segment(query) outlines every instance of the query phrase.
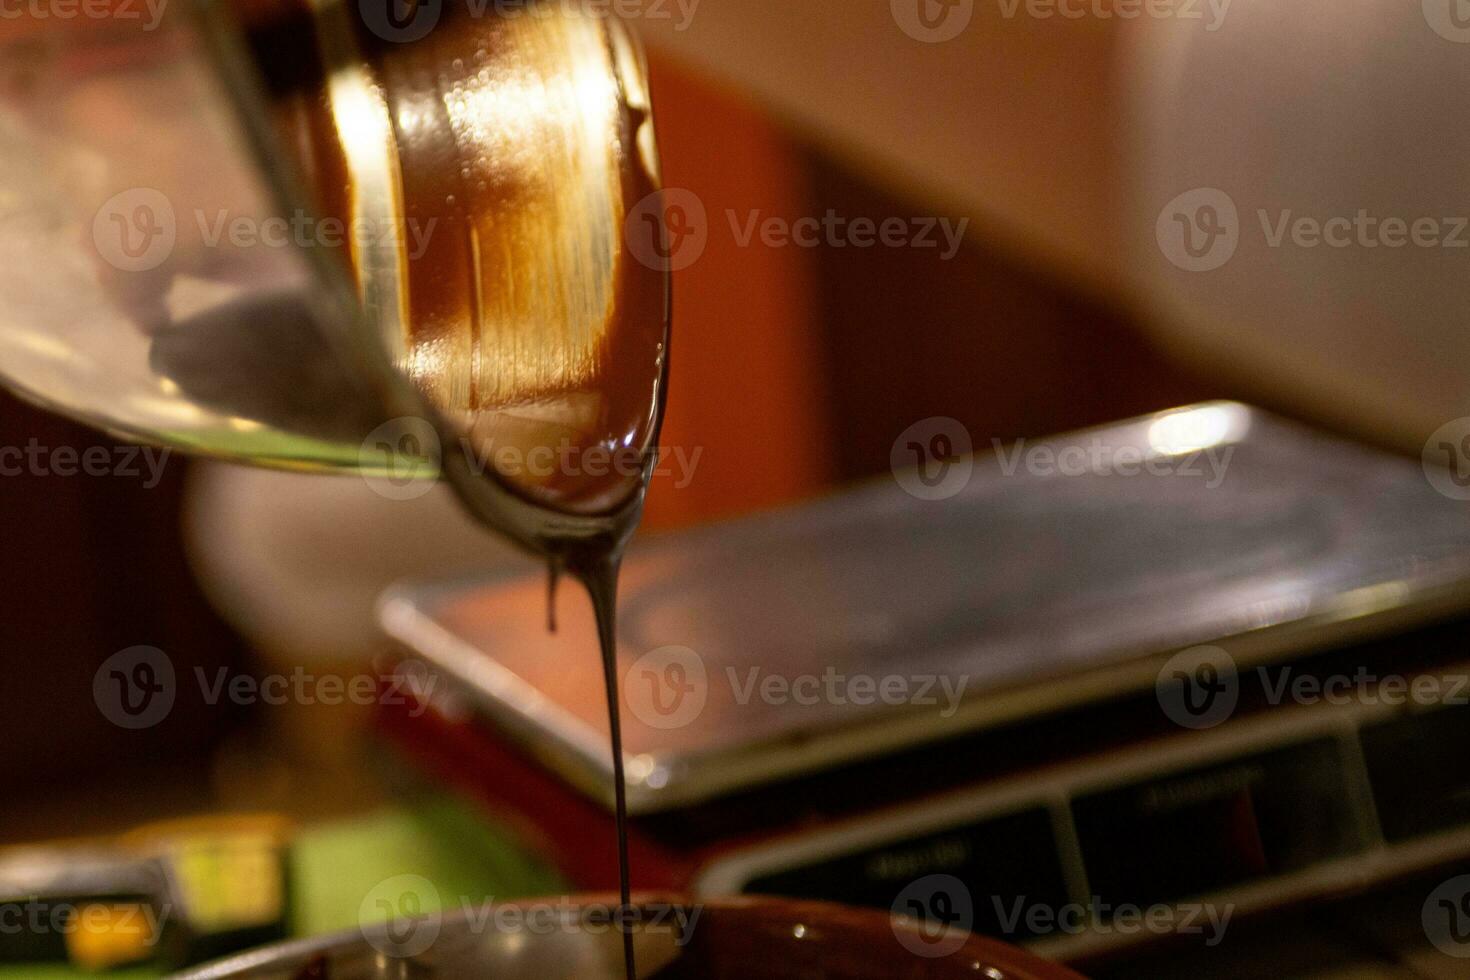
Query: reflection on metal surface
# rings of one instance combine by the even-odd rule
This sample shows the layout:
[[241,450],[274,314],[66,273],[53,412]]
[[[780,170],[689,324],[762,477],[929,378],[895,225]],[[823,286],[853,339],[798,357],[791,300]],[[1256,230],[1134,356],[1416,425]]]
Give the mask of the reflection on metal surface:
[[[419,920],[396,920],[386,927],[369,926],[351,933],[268,947],[175,976],[175,980],[299,980],[314,964],[333,980],[406,980],[410,978],[448,978],[454,980],[482,977],[533,980],[550,977],[622,978],[619,933],[606,922],[596,922],[597,906],[583,912],[570,900],[529,905],[522,911],[515,906],[495,904],[500,914],[515,913],[522,928],[485,928],[492,911],[489,907],[472,909],[472,917],[428,912]],[[679,926],[679,917],[668,911],[657,923],[634,924],[634,938],[638,952],[639,976],[652,976],[674,964],[688,946],[690,926]],[[428,949],[408,955],[397,947],[404,942],[399,934],[416,935],[416,929],[434,930],[436,937]]]
[[[522,458],[538,447],[566,447],[573,453],[650,445],[662,368],[666,307],[664,273],[639,265],[626,249],[622,231],[627,211],[654,188],[653,143],[643,71],[620,28],[564,5],[548,5],[537,17],[452,19],[417,44],[378,47],[362,63],[357,51],[339,38],[322,47],[328,59],[331,120],[346,166],[346,200],[326,203],[385,237],[352,253],[365,307],[395,351],[398,365],[483,454],[514,451]],[[557,508],[597,513],[614,508],[634,492],[637,476],[596,477],[574,463],[551,472],[499,472],[520,490]],[[318,16],[327,28],[343,15],[335,5]]]
[[[322,974],[336,980],[404,980],[410,978],[525,980],[623,978],[618,929],[611,908],[594,900],[569,899],[486,906],[440,915],[436,913],[336,935],[265,948],[174,976],[174,980],[293,980]],[[894,940],[896,932],[919,928],[884,911],[771,898],[702,899],[697,905],[679,902],[635,902],[631,929],[638,947],[638,976],[685,980],[715,976],[806,978],[915,975],[912,948]],[[1081,980],[1074,972],[979,936],[967,938],[951,955],[924,960],[923,976],[938,980],[996,975],[1026,980]],[[416,926],[434,932],[429,948],[408,956],[399,948],[401,933],[414,936]]]
[[[667,307],[665,274],[637,263],[624,245],[623,228],[628,209],[654,190],[657,167],[643,66],[632,43],[618,26],[565,5],[547,5],[537,17],[459,17],[455,12],[430,35],[411,45],[374,45],[351,30],[350,16],[339,2],[322,0],[313,8],[325,74],[321,96],[303,93],[308,108],[283,115],[293,142],[316,148],[312,175],[323,211],[357,230],[347,252],[366,316],[395,362],[469,442],[464,448],[523,495],[562,510],[597,514],[615,509],[636,493],[637,473],[592,476],[579,457],[588,451],[650,447],[662,374]],[[502,452],[521,459],[539,448],[566,449],[565,462],[550,473],[497,465]]]
[[1149,427],[1148,441],[1152,451],[1165,456],[1178,456],[1239,442],[1248,436],[1250,428],[1250,413],[1241,406],[1228,404],[1208,404],[1177,411],[1161,413]]
[[[695,709],[670,728],[635,710],[624,719],[632,807],[647,813],[1002,723],[1008,720],[1154,684],[1162,661],[1186,646],[1225,644],[1240,664],[1470,607],[1470,513],[1429,486],[1417,462],[1361,447],[1238,405],[1207,405],[1162,417],[1200,420],[1199,433],[1219,433],[1218,419],[1243,423],[1225,478],[1213,486],[1204,469],[1028,473],[994,456],[977,456],[970,486],[946,501],[917,501],[888,479],[823,501],[666,537],[638,548],[624,565],[619,654],[630,677],[640,658],[674,638],[690,651],[682,684],[693,685]],[[576,787],[605,799],[609,757],[595,679],[562,669],[591,618],[578,603],[561,608],[562,634],[549,636],[539,628],[545,588],[540,581],[477,583],[471,580],[397,589],[379,606],[382,626],[474,697],[478,709]],[[948,677],[954,699],[936,682],[929,707],[847,699],[765,701],[757,690],[769,677],[826,679],[829,672],[845,678]],[[1142,460],[1161,416],[1044,439],[1051,451],[1095,445]]]
[[[49,20],[0,40],[0,61],[26,81],[0,91],[0,196],[18,202],[0,218],[0,374],[9,387],[44,406],[120,435],[206,454],[290,467],[337,468],[357,465],[359,442],[383,410],[365,385],[349,378],[351,359],[327,340],[329,331],[345,332],[350,312],[334,306],[308,255],[293,248],[241,248],[203,234],[218,218],[259,224],[288,210],[278,199],[270,171],[259,164],[230,89],[249,85],[224,77],[190,4],[170,5],[157,32],[141,33],[126,20],[77,25]],[[309,425],[302,425],[298,387],[307,378],[340,397]]]
[[340,190],[347,196],[343,216],[353,226],[393,233],[351,237],[348,246],[365,317],[395,363],[402,363],[407,352],[406,255],[397,245],[401,238],[401,181],[388,112],[358,45],[353,40],[353,22],[339,0],[313,0],[312,7],[317,19],[316,37],[326,78],[325,98],[351,182]]
[[[7,84],[0,91],[0,370],[6,385],[38,403],[119,435],[221,457],[299,469],[394,469],[398,461],[364,452],[364,438],[391,417],[425,416],[443,433],[445,472],[480,518],[535,548],[552,538],[625,536],[642,501],[638,476],[573,464],[544,475],[501,471],[494,453],[503,447],[648,450],[656,437],[667,325],[667,276],[631,259],[622,237],[625,212],[655,188],[657,168],[643,66],[632,42],[614,21],[548,3],[545,16],[448,20],[418,43],[374,46],[359,26],[340,25],[353,6],[325,6],[302,16],[308,54],[255,65],[274,81],[269,106],[258,89],[243,38],[216,8],[171,4],[158,31],[141,35],[127,22],[100,22],[84,31],[55,20],[0,39]],[[343,220],[352,248],[237,241],[228,231],[313,216]],[[330,146],[338,152],[295,163],[321,200],[311,209],[283,153]],[[329,77],[299,70],[320,55],[332,64]]]

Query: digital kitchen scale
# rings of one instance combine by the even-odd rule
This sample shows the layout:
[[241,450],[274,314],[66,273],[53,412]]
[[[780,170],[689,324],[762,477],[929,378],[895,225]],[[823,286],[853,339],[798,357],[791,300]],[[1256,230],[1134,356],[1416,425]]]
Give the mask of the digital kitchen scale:
[[[624,566],[619,643],[636,885],[717,894],[756,890],[888,906],[908,883],[934,872],[965,880],[976,928],[1042,944],[1052,956],[1088,956],[1137,940],[1117,932],[1036,930],[1000,913],[1010,895],[1049,907],[1166,903],[1210,895],[1245,911],[1322,894],[1470,853],[1470,764],[1458,762],[1470,725],[1452,690],[1470,658],[1470,509],[1436,491],[1422,464],[1317,432],[1239,404],[1215,402],[961,459],[962,486],[903,473],[813,503],[637,543]],[[385,710],[384,726],[423,761],[520,820],[583,886],[610,883],[611,763],[590,611],[583,596],[564,590],[557,634],[547,632],[544,579],[406,584],[383,598],[382,624],[411,654],[405,672],[436,677],[430,712]],[[1378,693],[1385,678],[1440,677],[1439,702],[1396,702]]]

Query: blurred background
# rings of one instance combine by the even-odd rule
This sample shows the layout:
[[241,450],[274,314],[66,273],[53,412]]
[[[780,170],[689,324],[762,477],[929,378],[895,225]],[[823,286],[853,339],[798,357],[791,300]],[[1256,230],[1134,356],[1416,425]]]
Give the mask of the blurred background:
[[[650,533],[771,507],[888,470],[891,443],[912,422],[947,415],[1003,442],[1106,422],[1246,388],[1168,356],[1097,268],[1111,247],[1092,242],[1093,233],[1116,239],[1117,124],[1094,117],[1119,89],[1110,29],[980,18],[958,52],[919,43],[898,31],[883,4],[847,19],[771,20],[783,5],[699,9],[683,34],[661,21],[632,22],[648,31],[666,186],[695,192],[709,215],[704,253],[675,275],[677,347],[663,444],[702,452],[693,480],[654,482],[644,529]],[[124,799],[169,756],[180,766],[203,766],[246,718],[181,709],[158,729],[121,739],[91,707],[91,678],[106,655],[142,642],[191,656],[208,668],[266,656],[293,662],[363,662],[376,651],[372,602],[387,584],[415,573],[497,563],[534,567],[461,516],[447,489],[408,504],[384,500],[360,480],[303,477],[199,462],[173,454],[155,487],[140,459],[137,479],[92,480],[22,475],[1,482],[18,536],[6,569],[14,594],[5,676],[21,687],[7,784],[34,804],[7,809],[16,837],[53,831],[58,784],[93,800],[106,773],[118,779]],[[757,236],[742,245],[725,213],[792,220],[829,211],[848,217],[932,219],[934,248],[768,247]],[[934,120],[929,139],[950,142],[952,120],[975,115],[972,145],[950,165],[909,174],[869,147],[908,142],[922,117]],[[7,397],[7,444],[93,445],[97,435]],[[910,53],[983,63],[984,75],[935,66],[939,104],[917,114],[904,110]],[[803,77],[820,61],[868,90],[873,112],[822,124],[819,101],[856,101],[838,85],[814,94]],[[936,222],[971,220],[954,256]],[[160,775],[181,793],[202,791],[208,782]],[[90,720],[57,733],[42,721],[57,716]],[[740,82],[751,77],[784,95],[765,99]],[[966,203],[935,190],[968,180]],[[31,689],[26,664],[53,665]],[[70,819],[116,819],[92,807]],[[1056,138],[1042,141],[1034,130],[1043,119]],[[800,34],[812,38],[811,50],[790,45]],[[849,36],[821,41],[823,27]]]
[[[1469,412],[1463,245],[1295,247],[1270,241],[1280,216],[1433,217],[1443,238],[1465,207],[1470,44],[1431,10],[1378,0],[1252,0],[1165,4],[1160,15],[1127,16],[1127,3],[854,0],[834,6],[771,0],[690,0],[630,19],[648,47],[666,187],[685,195],[692,237],[676,271],[672,386],[662,444],[699,463],[652,482],[643,534],[654,537],[795,503],[889,472],[896,437],[924,418],[958,419],[980,450],[1216,398],[1243,400],[1416,461],[1432,432]],[[7,545],[0,554],[0,676],[3,687],[0,841],[18,843],[110,833],[166,816],[247,810],[282,813],[322,832],[317,860],[359,832],[395,839],[429,865],[457,862],[470,817],[422,791],[396,792],[420,779],[376,750],[367,707],[210,705],[187,683],[166,722],[123,732],[95,709],[93,677],[113,653],[142,644],[167,650],[178,672],[359,674],[393,655],[373,615],[378,594],[403,578],[487,570],[513,577],[537,566],[472,524],[444,489],[407,503],[382,499],[363,481],[251,470],[171,455],[155,474],[74,479],[28,471],[0,479]],[[1172,204],[1203,187],[1235,208],[1226,256],[1180,252],[1166,234]],[[0,445],[90,448],[118,442],[0,394]],[[771,241],[760,229],[828,216],[904,223],[898,245]],[[563,880],[532,856],[506,845],[479,858],[527,892],[554,890]],[[421,839],[455,841],[446,858]]]

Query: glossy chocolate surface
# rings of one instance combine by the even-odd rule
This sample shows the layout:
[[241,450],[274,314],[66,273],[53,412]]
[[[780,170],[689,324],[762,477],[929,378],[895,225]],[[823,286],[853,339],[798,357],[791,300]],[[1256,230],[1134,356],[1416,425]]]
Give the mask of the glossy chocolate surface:
[[[636,494],[657,427],[668,329],[667,272],[637,259],[624,232],[630,213],[656,190],[657,160],[642,65],[635,47],[617,23],[558,3],[539,6],[536,14],[473,16],[449,3],[434,31],[410,44],[385,42],[354,21],[317,14],[322,72],[304,75],[277,99],[277,119],[324,214],[354,230],[344,251],[366,308],[398,365],[463,438],[445,451],[473,456],[474,466],[535,504],[571,514],[609,514]],[[296,66],[268,67],[268,73],[300,72]]]

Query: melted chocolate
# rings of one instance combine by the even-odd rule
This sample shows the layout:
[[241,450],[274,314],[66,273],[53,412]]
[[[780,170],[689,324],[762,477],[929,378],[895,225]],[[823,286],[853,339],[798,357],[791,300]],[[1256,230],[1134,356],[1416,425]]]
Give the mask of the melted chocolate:
[[[484,475],[548,512],[543,538],[551,568],[547,624],[554,630],[555,584],[562,566],[585,585],[594,605],[609,714],[615,786],[621,901],[629,905],[631,893],[616,653],[616,585],[623,538],[557,540],[557,514],[596,515],[617,512],[640,493],[661,414],[668,320],[667,275],[633,259],[623,231],[629,212],[656,188],[645,93],[628,91],[627,50],[603,21],[548,3],[542,16],[472,18],[446,4],[444,22],[414,44],[383,43],[357,25],[351,47],[361,59],[346,66],[356,86],[344,94],[334,70],[305,70],[297,60],[274,77],[278,123],[317,197],[321,214],[348,223],[371,214],[388,220],[363,225],[368,240],[394,225],[397,250],[351,235],[343,257],[362,293],[403,370],[463,437],[457,450],[475,456]],[[361,174],[385,163],[390,180],[369,196]],[[623,941],[627,978],[636,977],[631,931]],[[343,52],[339,38],[320,47],[323,62]],[[280,58],[264,45],[259,51],[268,69]]]

